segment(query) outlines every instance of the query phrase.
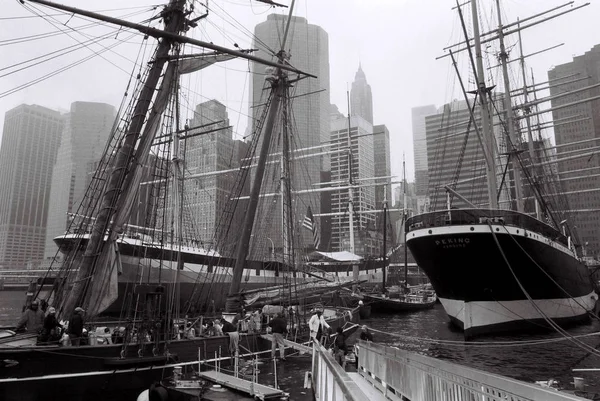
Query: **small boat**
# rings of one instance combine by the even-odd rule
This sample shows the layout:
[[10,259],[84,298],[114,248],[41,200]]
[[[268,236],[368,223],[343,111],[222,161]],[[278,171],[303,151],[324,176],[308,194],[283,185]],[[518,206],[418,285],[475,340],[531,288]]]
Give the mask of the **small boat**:
[[[407,250],[405,245],[405,286],[399,291],[393,292],[386,290],[386,276],[387,258],[386,247],[387,237],[386,233],[387,223],[387,200],[384,198],[383,207],[383,223],[384,227],[383,232],[383,251],[384,273],[380,292],[362,294],[363,299],[367,305],[370,305],[373,311],[390,313],[421,310],[433,308],[437,300],[435,293],[428,292],[424,290],[418,292],[412,293],[407,286],[408,280],[407,276],[408,272],[407,263]],[[403,214],[403,221],[406,221],[406,209]],[[405,187],[406,181],[404,176],[403,185]],[[403,204],[406,205],[406,193]]]
[[426,294],[393,294],[393,293],[388,296],[381,294],[367,294],[363,295],[364,299],[371,304],[372,310],[376,312],[398,312],[413,311],[433,308],[437,302],[437,298],[435,295],[431,296]]

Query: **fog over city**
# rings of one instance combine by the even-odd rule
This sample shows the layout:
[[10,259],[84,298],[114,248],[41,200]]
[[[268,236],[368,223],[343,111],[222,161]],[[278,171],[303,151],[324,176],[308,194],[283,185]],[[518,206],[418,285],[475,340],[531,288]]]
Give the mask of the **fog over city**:
[[[428,104],[440,105],[462,96],[449,59],[435,60],[448,45],[462,41],[462,31],[457,13],[451,9],[456,2],[448,0],[301,0],[296,2],[295,16],[307,17],[309,23],[321,26],[329,35],[331,102],[347,115],[346,94],[360,63],[373,92],[374,124],[386,124],[390,132],[392,171],[397,177],[402,175],[402,154],[406,155],[407,176],[411,181],[414,173],[410,108]],[[125,29],[116,34],[117,28],[108,25],[77,31],[71,29],[87,24],[91,21],[27,2],[4,1],[0,25],[0,114],[22,103],[37,104],[66,112],[73,101],[99,101],[118,106],[140,49],[141,36]],[[573,56],[582,54],[600,41],[597,18],[600,13],[600,1],[593,0],[588,7],[523,31],[524,53],[528,54],[565,42],[561,47],[530,58],[527,63],[534,71],[537,82],[547,81],[547,70],[553,66],[571,61]],[[233,60],[212,67],[183,79],[185,96],[183,116],[189,117],[195,104],[214,98],[226,104],[236,137],[244,136],[247,126],[249,83],[247,61]],[[271,13],[287,13],[287,9],[273,8],[254,0],[210,1],[209,16],[187,35],[230,48],[236,44],[243,49],[251,48],[253,28]],[[102,10],[106,14],[141,22],[158,12],[150,8],[158,3],[144,0],[119,1],[115,0],[85,1],[66,0],[61,3],[92,10]],[[560,0],[503,0],[505,24],[565,3]],[[484,21],[483,32],[497,27],[497,20],[491,20],[496,1],[481,1],[480,12]],[[73,45],[73,51],[38,65],[33,61],[23,65],[11,66]],[[46,76],[115,44],[114,48],[53,76]],[[31,40],[30,35],[59,31],[65,33],[38,40]],[[507,40],[512,57],[517,57],[516,34]],[[103,35],[108,38],[84,47],[78,43]],[[13,90],[36,80],[41,81],[21,90]],[[512,74],[516,75],[519,63],[511,63]],[[265,51],[258,51],[257,56],[271,58]],[[50,14],[54,16],[41,18],[33,13]],[[186,52],[199,52],[198,48],[187,47]],[[149,42],[145,55],[146,60],[151,47]],[[498,75],[500,69],[492,69],[492,74]],[[466,56],[459,62],[466,67]]]

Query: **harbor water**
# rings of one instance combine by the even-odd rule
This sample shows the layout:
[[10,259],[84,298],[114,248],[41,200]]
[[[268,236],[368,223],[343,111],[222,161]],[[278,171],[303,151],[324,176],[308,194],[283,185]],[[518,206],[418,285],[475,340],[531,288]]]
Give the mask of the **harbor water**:
[[[552,379],[557,380],[562,387],[572,389],[573,376],[583,377],[590,388],[600,388],[600,373],[572,373],[573,368],[600,368],[600,358],[590,354],[556,332],[545,332],[515,335],[491,336],[462,344],[462,333],[451,326],[442,306],[438,304],[433,309],[405,314],[387,315],[373,315],[362,323],[373,329],[374,341],[490,372],[529,382]],[[278,364],[278,381],[281,387],[292,394],[291,400],[304,401],[307,397],[307,390],[302,387],[305,372],[310,369],[310,358],[306,354]],[[0,325],[14,325],[19,316],[25,295],[23,291],[0,291]],[[600,336],[592,334],[600,331],[600,322],[596,321],[568,329],[568,334],[595,348],[600,348]],[[273,381],[272,370],[265,366],[263,378],[265,385]],[[540,340],[541,344],[529,345],[518,344],[533,340]],[[441,340],[444,344],[435,343]]]

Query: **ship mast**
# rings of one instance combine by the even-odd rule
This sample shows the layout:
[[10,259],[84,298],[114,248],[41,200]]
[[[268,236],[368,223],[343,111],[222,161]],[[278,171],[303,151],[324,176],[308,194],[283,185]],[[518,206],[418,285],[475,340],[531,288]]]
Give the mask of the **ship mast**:
[[477,6],[477,0],[471,0],[475,54],[476,58],[477,78],[477,88],[478,96],[481,108],[482,130],[483,142],[489,156],[486,171],[488,188],[489,206],[492,209],[498,209],[498,189],[496,175],[496,155],[490,108],[488,97],[491,88],[486,87],[485,78],[485,72],[483,64]]
[[[171,39],[164,38],[159,43],[154,60],[133,111],[133,116],[113,165],[108,181],[107,188],[103,195],[99,212],[94,222],[91,235],[86,248],[70,297],[78,304],[82,302],[86,291],[90,284],[93,273],[96,268],[96,258],[102,248],[105,234],[110,225],[110,220],[115,212],[114,207],[123,194],[122,184],[129,169],[131,161],[135,151],[135,146],[138,140],[159,81],[170,52],[171,48],[174,43]],[[164,32],[178,34],[183,30],[185,21],[184,12],[184,7],[186,0],[171,0],[165,11],[167,25]],[[66,314],[71,313],[67,309]],[[77,305],[69,305],[73,307]]]
[[[286,75],[279,66],[269,80],[271,83],[270,107],[262,137],[262,143],[253,181],[248,205],[243,223],[241,237],[237,245],[235,256],[235,263],[233,271],[233,275],[226,304],[226,312],[233,312],[239,309],[239,300],[237,295],[240,291],[242,275],[246,263],[246,259],[249,252],[249,246],[255,219],[267,160],[275,121],[279,110],[282,99],[285,96],[289,83]],[[290,11],[280,51],[277,55],[278,59],[278,65],[283,65],[286,63],[288,56],[285,51],[285,43],[288,33],[293,10],[294,0],[290,7]],[[287,251],[284,245],[284,254]]]
[[[349,239],[350,251],[354,256],[355,254],[354,218],[354,210],[353,205],[354,193],[352,173],[352,154],[351,131],[351,120],[350,97],[349,91],[347,91],[348,117],[347,153],[348,157],[348,204],[349,226]],[[352,265],[353,277],[353,281],[358,283],[359,273],[359,267],[356,263]],[[357,288],[357,284],[353,284],[353,292],[356,292]]]
[[[406,226],[407,220],[407,206],[406,208],[407,203],[406,182],[405,163],[404,154],[403,156],[403,184],[402,182],[403,190],[403,220],[404,226]],[[407,289],[408,283],[408,252],[406,244],[406,227],[404,230],[404,282]]]
[[387,253],[386,244],[387,238],[387,207],[388,209],[387,200],[387,186],[384,186],[383,214],[383,244],[382,248],[383,254],[382,282],[382,294],[385,294],[386,290],[386,283]]
[[[288,125],[288,106],[289,106],[287,93],[288,85],[286,84],[284,89],[285,93],[282,106],[282,143],[281,166],[281,174],[280,185],[282,204],[282,231],[283,249],[282,266],[292,267],[294,262],[293,254],[293,225],[290,177],[290,169]],[[290,11],[286,24],[284,35],[282,40],[281,53],[284,54],[284,47],[288,37],[292,13],[294,8],[295,0],[291,0]],[[291,305],[291,290],[289,293],[289,301]],[[289,277],[288,273],[285,277]]]
[[497,15],[498,23],[498,37],[500,48],[500,60],[502,68],[504,85],[504,110],[506,114],[505,121],[507,131],[509,136],[508,151],[509,159],[507,163],[511,162],[513,167],[513,174],[514,180],[516,205],[517,211],[522,213],[524,211],[523,204],[522,186],[521,173],[518,164],[518,147],[520,142],[517,138],[515,130],[515,125],[512,108],[510,83],[507,64],[508,56],[505,45],[501,15],[500,0],[496,0]]
[[[530,109],[524,109],[528,138],[528,150],[529,156],[530,174],[535,184],[536,179],[536,168],[537,160],[535,156],[534,144],[534,140],[531,125]],[[517,21],[519,46],[520,54],[520,63],[523,80],[523,101],[526,105],[528,102],[528,93],[527,76],[525,66],[525,58],[524,56],[520,26],[520,22]],[[539,221],[541,217],[539,202],[536,196],[534,197],[534,201],[536,217]],[[535,88],[533,88],[534,92]]]

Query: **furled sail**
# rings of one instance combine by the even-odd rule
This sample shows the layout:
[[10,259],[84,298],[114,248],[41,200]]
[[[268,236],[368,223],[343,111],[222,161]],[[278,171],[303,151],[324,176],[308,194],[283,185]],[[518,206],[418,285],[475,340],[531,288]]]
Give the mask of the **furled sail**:
[[198,71],[211,65],[218,62],[227,61],[237,57],[232,55],[226,54],[206,54],[204,55],[198,55],[197,57],[189,58],[182,59],[178,61],[178,73],[183,75]]

